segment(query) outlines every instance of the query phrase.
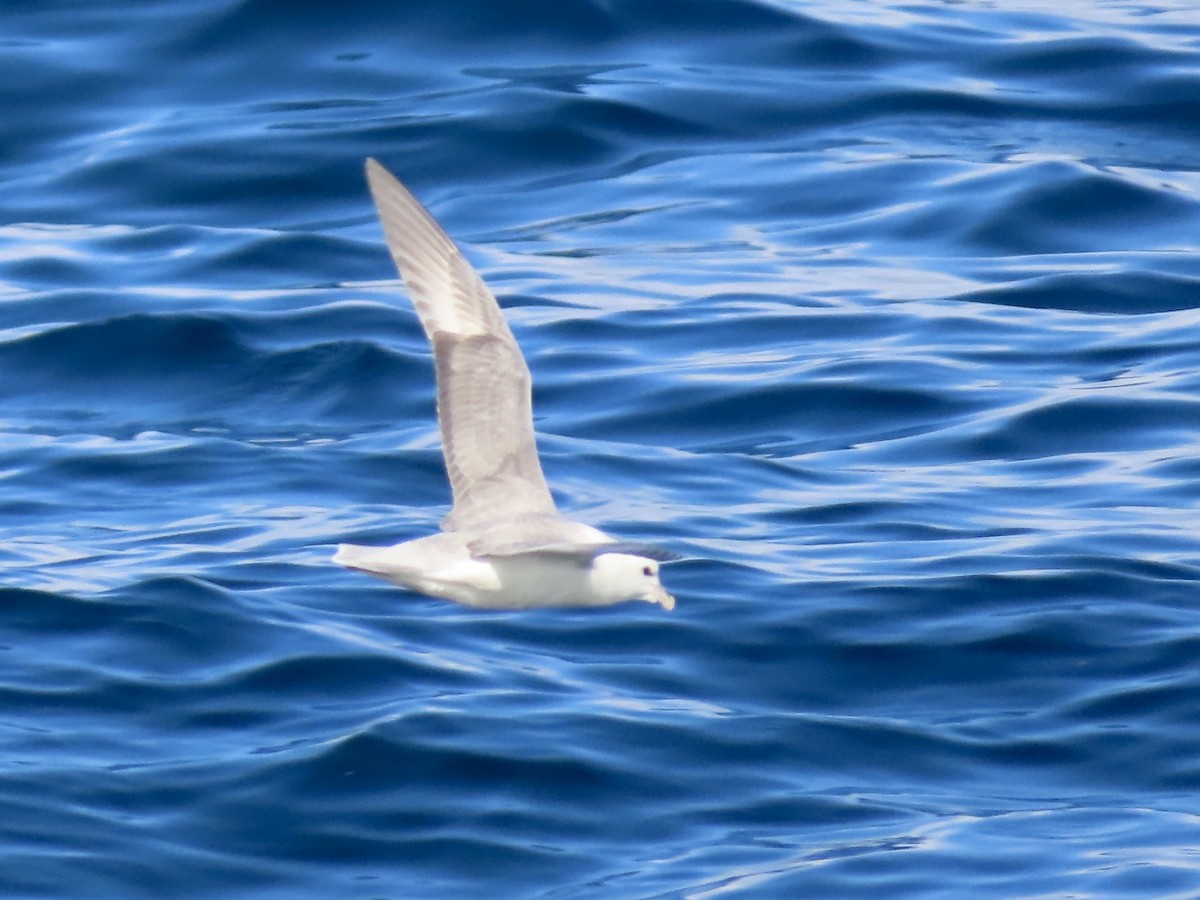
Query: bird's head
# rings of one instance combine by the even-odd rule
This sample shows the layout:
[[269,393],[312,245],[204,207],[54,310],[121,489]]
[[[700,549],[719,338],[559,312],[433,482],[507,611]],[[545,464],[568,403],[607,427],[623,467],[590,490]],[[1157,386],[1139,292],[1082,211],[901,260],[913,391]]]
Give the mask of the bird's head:
[[629,600],[640,600],[660,605],[666,610],[673,610],[676,601],[663,587],[659,579],[659,562],[654,559],[625,552],[609,552],[596,555],[592,561],[591,578],[595,591],[608,602],[613,603]]

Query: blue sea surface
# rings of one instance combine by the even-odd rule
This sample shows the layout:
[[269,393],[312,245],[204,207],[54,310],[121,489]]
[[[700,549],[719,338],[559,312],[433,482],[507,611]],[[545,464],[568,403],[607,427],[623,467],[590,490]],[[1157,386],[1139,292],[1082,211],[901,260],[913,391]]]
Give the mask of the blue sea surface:
[[[0,11],[0,897],[10,898],[447,898],[1200,897],[1200,9],[1190,0],[1039,3],[972,0],[460,0],[323,4],[277,0],[49,1]],[[385,544],[435,532],[450,500],[437,436],[431,352],[392,266],[361,173],[367,155],[391,167],[435,213],[496,291],[530,363],[542,461],[562,511],[621,537],[669,546],[686,558],[663,569],[675,612],[637,603],[599,609],[481,612],[407,593],[329,562],[338,541]]]

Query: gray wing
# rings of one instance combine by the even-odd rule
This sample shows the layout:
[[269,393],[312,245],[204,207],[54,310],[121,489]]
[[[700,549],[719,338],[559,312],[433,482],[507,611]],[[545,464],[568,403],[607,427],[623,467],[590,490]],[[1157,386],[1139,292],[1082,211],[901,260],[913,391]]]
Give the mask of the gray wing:
[[425,332],[432,343],[436,367],[438,414],[446,466],[454,497],[453,509],[442,525],[449,531],[514,516],[553,514],[556,510],[538,460],[532,421],[530,372],[494,296],[428,211],[381,164],[370,158],[366,164],[366,177],[380,215],[388,247],[408,289]]
[[595,554],[590,548],[613,545],[612,539],[600,531],[586,524],[565,519],[555,513],[526,515],[506,518],[480,528],[472,529],[467,546],[473,557],[497,557],[519,555],[546,550],[559,555],[586,556],[590,559]]
[[529,554],[565,557],[587,562],[602,554],[619,553],[632,555],[663,562],[676,561],[683,558],[681,554],[661,547],[633,542],[616,541],[597,543],[591,542],[542,541],[536,540],[516,541],[504,544],[477,546],[478,541],[467,544],[473,556],[498,557]]

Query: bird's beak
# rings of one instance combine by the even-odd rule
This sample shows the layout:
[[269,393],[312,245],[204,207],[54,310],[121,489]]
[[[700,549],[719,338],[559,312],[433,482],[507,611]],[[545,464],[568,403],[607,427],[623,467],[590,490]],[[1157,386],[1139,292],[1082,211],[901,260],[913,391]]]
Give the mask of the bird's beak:
[[660,585],[656,585],[644,598],[649,602],[658,604],[668,611],[674,610],[675,605],[675,598],[671,595]]

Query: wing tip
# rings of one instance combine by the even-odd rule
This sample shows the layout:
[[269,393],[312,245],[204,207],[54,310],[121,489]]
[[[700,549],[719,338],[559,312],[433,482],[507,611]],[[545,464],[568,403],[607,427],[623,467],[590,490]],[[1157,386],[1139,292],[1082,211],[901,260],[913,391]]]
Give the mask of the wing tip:
[[374,194],[394,183],[399,184],[398,180],[389,170],[373,157],[367,157],[364,163],[364,172],[368,185]]
[[596,544],[597,556],[601,553],[625,553],[650,559],[661,562],[673,562],[685,559],[684,555],[671,549],[651,544],[646,544],[634,541],[615,541],[608,544]]

